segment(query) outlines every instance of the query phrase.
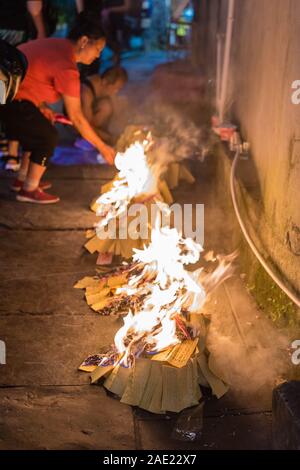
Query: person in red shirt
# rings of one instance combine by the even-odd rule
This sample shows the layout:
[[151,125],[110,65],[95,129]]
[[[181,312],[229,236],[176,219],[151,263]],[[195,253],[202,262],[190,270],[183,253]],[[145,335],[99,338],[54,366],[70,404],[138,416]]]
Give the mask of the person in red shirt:
[[21,85],[14,101],[1,107],[1,119],[4,123],[8,139],[19,141],[25,153],[23,157],[18,177],[11,188],[18,193],[16,197],[18,201],[45,204],[58,202],[60,198],[44,192],[51,184],[41,182],[41,178],[45,172],[48,160],[52,155],[57,143],[57,132],[54,126],[54,114],[47,104],[53,103],[62,97],[69,117],[75,127],[84,138],[97,148],[110,165],[114,163],[115,151],[98,136],[82,113],[80,99],[80,81],[77,63],[90,64],[101,52],[105,45],[105,38],[100,25],[82,12],[77,18],[74,26],[66,39],[50,38],[34,40],[18,47],[26,55],[28,62],[28,69],[26,77]]
[[[0,38],[6,41],[13,46],[16,46],[24,42],[30,38],[33,38],[32,33],[35,34],[34,38],[42,38],[46,37],[46,28],[43,16],[43,0],[0,0]],[[10,170],[17,171],[19,167],[18,158],[18,142],[10,141],[8,145],[8,154],[5,169]]]

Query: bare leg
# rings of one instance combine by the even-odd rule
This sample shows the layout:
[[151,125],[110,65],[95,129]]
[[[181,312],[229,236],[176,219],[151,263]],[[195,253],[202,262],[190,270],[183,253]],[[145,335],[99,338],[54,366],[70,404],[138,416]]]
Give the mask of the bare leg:
[[45,183],[44,183],[43,187],[40,187],[40,181],[47,167],[30,161],[27,175],[22,188],[21,187],[16,197],[16,199],[21,202],[27,202],[43,204],[50,204],[59,202],[60,198],[52,195],[45,192],[44,189],[47,189]]
[[24,182],[26,179],[28,173],[30,161],[30,152],[24,152],[21,160],[21,164],[20,169],[18,175],[18,180]]
[[107,127],[110,119],[113,113],[113,108],[110,99],[107,99],[103,98],[98,104],[96,111],[93,115],[93,123],[94,127],[99,128],[103,128]]
[[108,125],[113,112],[112,104],[110,99],[102,99],[98,105],[97,109],[93,116],[93,124],[95,129],[97,133],[107,144],[112,145],[114,144],[113,137],[108,130]]
[[100,128],[95,128],[95,130],[100,138],[107,144],[113,146],[114,146],[116,140],[112,134],[105,130]]
[[35,163],[30,161],[28,173],[24,183],[24,190],[27,191],[33,191],[39,187],[40,180],[44,173],[46,169],[47,168],[43,166]]
[[8,170],[11,170],[16,171],[19,169],[18,158],[18,148],[19,144],[18,141],[9,141],[8,146],[8,150],[9,156],[12,158],[8,158],[5,168]]

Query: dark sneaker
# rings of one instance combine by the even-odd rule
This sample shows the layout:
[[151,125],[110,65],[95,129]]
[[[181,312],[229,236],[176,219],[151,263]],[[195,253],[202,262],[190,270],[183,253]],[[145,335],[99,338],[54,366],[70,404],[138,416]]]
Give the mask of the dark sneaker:
[[[12,191],[17,192],[21,191],[23,184],[23,182],[17,179],[15,179],[10,187]],[[39,187],[41,190],[45,190],[51,188],[52,186],[52,184],[51,183],[46,181],[44,182],[41,181],[39,185]]]
[[37,190],[31,191],[26,191],[22,188],[16,196],[16,199],[21,202],[28,202],[40,204],[51,204],[59,202],[60,198],[56,196],[54,196],[43,191],[39,188],[35,189]]

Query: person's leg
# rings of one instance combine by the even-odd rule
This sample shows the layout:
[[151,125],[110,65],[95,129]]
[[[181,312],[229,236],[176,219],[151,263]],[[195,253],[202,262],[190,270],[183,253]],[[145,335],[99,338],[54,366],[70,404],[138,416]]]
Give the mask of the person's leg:
[[23,183],[24,183],[28,173],[30,161],[30,152],[24,152],[22,156],[20,170],[19,169],[17,180]]
[[54,127],[49,121],[45,119],[42,124],[40,122],[39,127],[41,140],[37,141],[30,155],[30,159],[28,171],[23,187],[17,196],[17,200],[23,202],[30,202],[44,204],[54,203],[59,201],[58,197],[46,193],[42,190],[48,188],[50,184],[42,185],[40,180],[45,172],[48,159],[52,156],[57,142],[57,133]]
[[18,141],[9,141],[8,146],[8,156],[7,161],[5,167],[6,170],[9,170],[18,171],[18,170],[20,166],[18,162],[18,149],[19,145]]
[[23,186],[24,190],[28,192],[36,190],[39,187],[41,179],[46,170],[46,167],[36,163],[32,162],[30,162],[28,172]]
[[95,129],[98,134],[107,144],[112,145],[114,144],[114,140],[112,135],[109,131],[109,123],[113,113],[113,106],[112,101],[110,97],[104,97],[99,99],[95,108],[93,118],[93,122]]
[[110,97],[103,97],[98,100],[96,105],[95,108],[93,116],[93,123],[96,128],[102,128],[106,131],[110,120],[113,113],[113,108],[112,101]]
[[[13,191],[18,192],[23,188],[24,184],[29,172],[30,158],[31,153],[29,152],[23,152],[20,169],[17,177],[12,183],[11,188]],[[39,187],[40,189],[45,190],[51,188],[51,183],[46,181],[42,183],[40,180]]]
[[24,152],[22,158],[21,157],[21,162],[17,177],[12,183],[10,187],[14,192],[19,192],[22,188],[28,172],[30,160],[30,152]]
[[26,155],[23,164],[23,178],[28,167],[28,172],[24,181],[24,186],[17,195],[17,200],[27,202],[33,202],[47,204],[59,201],[59,198],[46,194],[39,188],[40,180],[46,169],[47,161],[52,155],[57,144],[57,133],[55,127],[51,124],[34,104],[28,101],[15,101],[6,106],[3,115],[8,137],[19,141],[23,149],[31,152],[29,167],[28,166],[28,155]]

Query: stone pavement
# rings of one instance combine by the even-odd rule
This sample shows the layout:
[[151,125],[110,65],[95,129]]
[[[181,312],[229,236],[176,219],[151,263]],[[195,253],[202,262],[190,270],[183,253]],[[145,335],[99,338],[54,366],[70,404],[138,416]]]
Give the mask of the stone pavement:
[[[7,364],[0,367],[0,449],[216,449],[270,448],[271,402],[271,390],[262,388],[246,396],[233,390],[220,401],[210,399],[205,407],[203,438],[198,444],[181,443],[171,440],[170,435],[174,421],[132,409],[107,395],[101,387],[89,385],[89,376],[77,371],[78,364],[89,354],[97,352],[98,348],[111,342],[121,323],[116,318],[101,317],[87,307],[81,291],[73,289],[73,284],[86,274],[93,274],[95,267],[95,257],[84,250],[84,229],[93,226],[96,217],[88,210],[89,201],[98,193],[99,186],[110,177],[109,168],[50,168],[48,177],[53,183],[53,191],[63,198],[61,204],[45,207],[16,203],[9,191],[9,177],[1,174],[1,208],[0,215],[1,249],[0,262],[1,270],[0,293],[1,302],[0,319],[0,337],[7,345]],[[219,290],[211,303],[215,312],[222,314],[222,334],[226,334],[243,348],[244,330],[259,327],[247,325],[253,318],[253,304],[237,279]],[[208,212],[211,196],[204,180],[194,187],[188,186],[176,191],[176,199],[206,202]],[[243,297],[243,308],[239,313],[239,319],[235,318],[234,308],[240,308],[240,304],[233,307],[232,302],[236,288]],[[208,238],[213,242],[213,231]]]

